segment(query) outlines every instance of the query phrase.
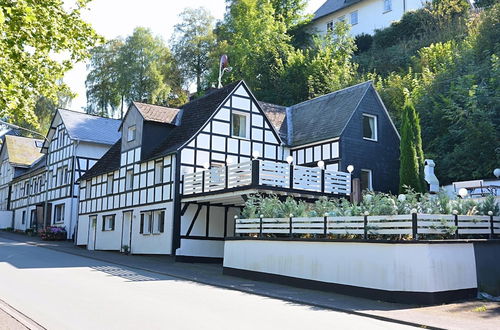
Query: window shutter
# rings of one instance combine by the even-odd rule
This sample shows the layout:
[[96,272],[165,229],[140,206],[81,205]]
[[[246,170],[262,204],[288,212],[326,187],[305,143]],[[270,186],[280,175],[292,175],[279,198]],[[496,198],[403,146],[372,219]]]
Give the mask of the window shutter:
[[144,213],[141,214],[140,227],[140,234],[143,234],[144,222]]
[[160,215],[159,224],[159,232],[162,233],[164,232],[164,225],[165,215],[165,211],[161,211]]

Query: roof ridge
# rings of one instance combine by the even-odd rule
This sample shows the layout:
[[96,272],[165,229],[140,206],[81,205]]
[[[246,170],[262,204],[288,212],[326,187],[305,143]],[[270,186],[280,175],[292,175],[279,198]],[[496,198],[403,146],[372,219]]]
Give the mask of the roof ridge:
[[141,104],[151,106],[165,108],[165,109],[180,110],[179,108],[170,107],[166,106],[160,105],[149,103],[134,101],[132,101],[132,103],[137,104]]
[[63,108],[58,108],[58,111],[61,110],[65,111],[79,114],[84,115],[91,117],[95,117],[103,119],[117,120],[119,121],[120,119],[113,118],[107,117],[102,116],[94,114],[91,114],[84,112],[76,110],[69,109]]
[[296,106],[301,105],[308,102],[314,102],[326,97],[331,96],[333,95],[331,94],[338,94],[342,92],[345,92],[351,89],[353,89],[365,84],[372,83],[372,79],[367,81],[363,82],[350,86],[341,89],[322,95],[316,97],[311,99],[307,100],[301,102],[290,106],[291,107],[293,111]]

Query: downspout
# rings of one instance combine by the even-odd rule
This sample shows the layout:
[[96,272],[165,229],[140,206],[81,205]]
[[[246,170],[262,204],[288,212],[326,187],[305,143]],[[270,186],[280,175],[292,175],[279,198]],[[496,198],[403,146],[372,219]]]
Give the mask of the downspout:
[[[76,140],[73,145],[72,169],[71,173],[70,186],[70,218],[69,229],[68,234],[70,234],[72,229],[73,218],[74,190],[74,182],[75,174],[76,160],[75,162],[76,154],[76,149],[79,142],[80,141]],[[76,236],[75,237],[74,243],[76,243]],[[76,235],[76,229],[74,233]]]

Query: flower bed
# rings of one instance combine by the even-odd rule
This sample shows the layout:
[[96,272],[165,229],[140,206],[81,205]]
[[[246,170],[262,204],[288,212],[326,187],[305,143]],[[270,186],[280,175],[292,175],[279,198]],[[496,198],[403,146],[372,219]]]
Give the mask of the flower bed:
[[66,240],[67,236],[67,233],[64,227],[49,226],[39,231],[39,235],[42,240],[49,241],[55,241]]

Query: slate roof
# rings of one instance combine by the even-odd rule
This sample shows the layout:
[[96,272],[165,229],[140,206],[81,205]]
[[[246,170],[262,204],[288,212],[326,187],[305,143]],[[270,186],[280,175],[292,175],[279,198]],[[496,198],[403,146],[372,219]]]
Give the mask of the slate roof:
[[59,109],[59,113],[71,139],[82,141],[112,145],[121,137],[121,133],[118,131],[121,121],[117,119],[107,118],[102,117],[71,110]]
[[7,150],[9,158],[9,162],[15,166],[19,166],[28,167],[41,158],[43,155],[41,152],[41,146],[43,142],[42,140],[17,136],[13,135],[4,135],[5,142],[5,146]]
[[323,140],[339,137],[367,91],[372,85],[371,81],[368,81],[306,101],[290,107],[291,119],[292,126],[290,131],[292,135],[288,137],[288,143],[293,146],[307,144]]
[[121,148],[121,138],[93,165],[85,174],[81,176],[79,180],[85,180],[89,178],[110,172],[120,168]]
[[45,171],[46,169],[46,163],[47,155],[43,154],[36,162],[32,164],[30,168],[19,173],[13,178],[13,181],[19,181],[24,179],[29,176],[33,173],[37,172],[41,172]]
[[171,123],[175,121],[176,116],[180,110],[178,109],[161,106],[137,102],[132,102],[138,110],[146,121],[150,121],[162,123]]
[[352,5],[360,2],[364,0],[327,0],[314,14],[313,20],[315,20],[340,10],[344,8],[346,8]]
[[149,155],[143,155],[147,158],[152,158],[164,156],[176,150],[184,144],[197,133],[230,94],[234,90],[240,85],[242,81],[237,81],[212,92],[202,97],[196,99],[182,106],[180,116],[180,125],[173,128],[170,133],[160,145]]
[[269,103],[265,102],[259,101],[260,106],[283,140],[286,141],[287,137],[287,130],[286,111],[286,107],[284,106]]

